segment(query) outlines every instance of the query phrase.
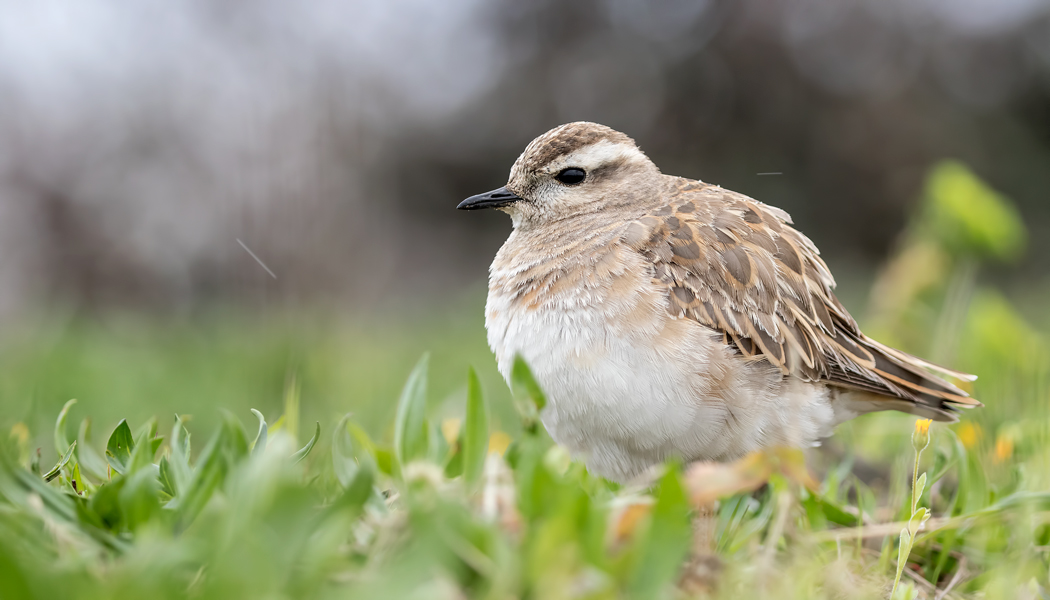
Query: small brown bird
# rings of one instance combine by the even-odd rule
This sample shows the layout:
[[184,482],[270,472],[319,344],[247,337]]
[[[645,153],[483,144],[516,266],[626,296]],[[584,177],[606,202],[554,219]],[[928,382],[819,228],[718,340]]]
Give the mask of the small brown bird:
[[663,174],[627,135],[598,124],[579,121],[558,127],[533,140],[512,167],[507,186],[463,200],[459,209],[495,208],[511,215],[514,229],[491,265],[486,317],[488,339],[504,378],[509,378],[516,354],[526,359],[549,399],[541,417],[553,439],[587,462],[589,470],[613,480],[626,481],[673,455],[686,460],[730,460],[766,447],[813,445],[841,422],[868,412],[893,409],[942,421],[956,421],[956,410],[980,404],[942,377],[972,380],[976,377],[937,366],[868,338],[833,293],[835,282],[813,242],[793,228],[786,212],[718,186]]

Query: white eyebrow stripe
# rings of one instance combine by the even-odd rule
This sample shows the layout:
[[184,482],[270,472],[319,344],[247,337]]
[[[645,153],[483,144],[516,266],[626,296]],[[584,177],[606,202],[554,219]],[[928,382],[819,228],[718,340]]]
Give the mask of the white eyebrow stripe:
[[619,160],[625,160],[629,162],[640,161],[648,161],[647,157],[633,145],[602,140],[596,143],[591,144],[551,162],[546,169],[550,172],[555,172],[570,167],[578,167],[588,171]]

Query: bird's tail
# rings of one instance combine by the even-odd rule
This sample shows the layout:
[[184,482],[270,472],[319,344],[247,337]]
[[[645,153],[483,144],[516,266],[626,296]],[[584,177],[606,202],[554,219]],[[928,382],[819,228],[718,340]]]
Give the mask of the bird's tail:
[[929,362],[863,336],[858,340],[873,355],[875,362],[873,372],[895,396],[889,396],[862,390],[852,391],[849,399],[852,409],[858,412],[868,412],[882,410],[897,410],[940,421],[957,422],[959,409],[982,406],[975,398],[946,379],[951,378],[968,382],[976,380],[975,375],[952,370]]

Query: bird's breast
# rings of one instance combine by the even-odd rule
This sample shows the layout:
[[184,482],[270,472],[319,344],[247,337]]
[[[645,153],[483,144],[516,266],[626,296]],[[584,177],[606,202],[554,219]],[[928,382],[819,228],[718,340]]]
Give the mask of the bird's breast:
[[508,377],[515,356],[520,354],[535,370],[552,361],[582,367],[594,364],[608,354],[613,340],[635,337],[652,338],[667,317],[667,300],[653,284],[649,265],[638,255],[616,244],[589,253],[549,258],[524,253],[515,260],[498,257],[491,270],[486,316],[489,343],[497,358],[501,372]]

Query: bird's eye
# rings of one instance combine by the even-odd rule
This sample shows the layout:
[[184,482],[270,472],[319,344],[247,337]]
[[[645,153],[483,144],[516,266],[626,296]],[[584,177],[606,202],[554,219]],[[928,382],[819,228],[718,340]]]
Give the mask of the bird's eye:
[[565,168],[557,174],[556,179],[560,182],[567,185],[574,185],[580,183],[585,179],[586,175],[585,170],[578,168]]

